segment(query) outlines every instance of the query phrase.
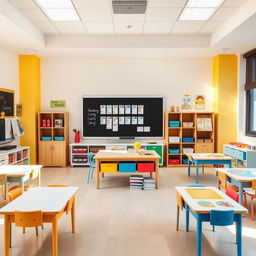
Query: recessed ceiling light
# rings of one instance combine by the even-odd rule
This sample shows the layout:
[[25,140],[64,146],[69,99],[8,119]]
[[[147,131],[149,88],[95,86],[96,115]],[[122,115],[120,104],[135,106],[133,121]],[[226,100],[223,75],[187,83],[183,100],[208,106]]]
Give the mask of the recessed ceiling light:
[[188,0],[187,5],[186,3],[186,7],[214,7],[216,8],[220,6],[224,1],[225,0]]
[[35,1],[40,7],[44,9],[49,8],[73,8],[73,4],[71,0],[35,0]]
[[49,18],[50,20],[55,21],[76,21],[80,20],[80,18],[71,0],[34,0],[39,6],[42,10]]
[[77,13],[74,9],[43,9],[43,10],[45,13],[51,20],[56,21],[79,21],[80,19]]
[[207,20],[212,16],[216,9],[217,8],[184,8],[179,18],[179,20]]

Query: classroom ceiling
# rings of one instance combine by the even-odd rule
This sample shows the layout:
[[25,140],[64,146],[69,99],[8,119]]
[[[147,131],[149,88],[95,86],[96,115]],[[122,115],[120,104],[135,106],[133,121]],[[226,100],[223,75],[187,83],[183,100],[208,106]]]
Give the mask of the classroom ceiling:
[[48,18],[33,0],[9,0],[9,2],[23,14],[45,35],[129,35],[133,34],[138,35],[176,35],[187,34],[198,35],[211,34],[217,28],[221,26],[225,20],[231,16],[239,8],[247,1],[245,0],[226,0],[211,18],[206,21],[183,21],[177,20],[186,3],[186,0],[148,0],[148,3],[145,14],[113,14],[111,0],[73,0],[73,3],[79,14],[81,20],[73,22],[52,22]]

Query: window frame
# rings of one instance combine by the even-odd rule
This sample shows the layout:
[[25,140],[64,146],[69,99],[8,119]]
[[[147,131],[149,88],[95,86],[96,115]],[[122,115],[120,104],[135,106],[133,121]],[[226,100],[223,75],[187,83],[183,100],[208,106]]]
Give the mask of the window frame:
[[246,131],[245,135],[248,136],[252,137],[256,137],[256,129],[255,131],[251,131],[249,128],[251,125],[252,120],[251,120],[250,116],[251,118],[251,105],[252,107],[250,100],[250,90],[247,90],[246,93]]

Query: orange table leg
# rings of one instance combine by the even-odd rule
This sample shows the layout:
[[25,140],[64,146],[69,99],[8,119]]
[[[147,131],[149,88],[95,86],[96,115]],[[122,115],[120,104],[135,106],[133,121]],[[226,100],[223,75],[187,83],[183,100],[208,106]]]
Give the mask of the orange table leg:
[[158,160],[155,160],[155,177],[156,189],[160,188],[159,187],[159,164]]
[[150,172],[150,178],[154,177],[153,176],[153,172]]
[[9,256],[9,251],[10,235],[10,217],[9,215],[5,215],[4,218],[4,242],[5,240],[4,245],[4,254],[5,256]]
[[72,233],[75,233],[75,198],[74,198],[72,207],[71,211],[71,215],[72,227]]
[[58,256],[58,221],[56,216],[53,217],[52,228],[52,256]]

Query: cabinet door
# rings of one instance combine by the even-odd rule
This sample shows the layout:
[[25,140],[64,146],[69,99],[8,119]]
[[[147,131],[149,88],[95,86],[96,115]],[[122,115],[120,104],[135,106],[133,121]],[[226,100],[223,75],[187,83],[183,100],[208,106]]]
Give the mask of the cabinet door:
[[213,143],[196,143],[195,150],[196,153],[214,153]]
[[39,142],[39,164],[46,166],[52,166],[52,141],[46,141],[42,142]]
[[159,163],[161,166],[163,163],[163,155],[162,146],[160,145],[147,145],[146,148],[148,150],[152,150],[154,151],[160,156]]
[[66,166],[66,148],[65,141],[54,141],[52,142],[53,146],[53,152],[52,150],[53,156],[53,161],[52,165],[55,166]]

